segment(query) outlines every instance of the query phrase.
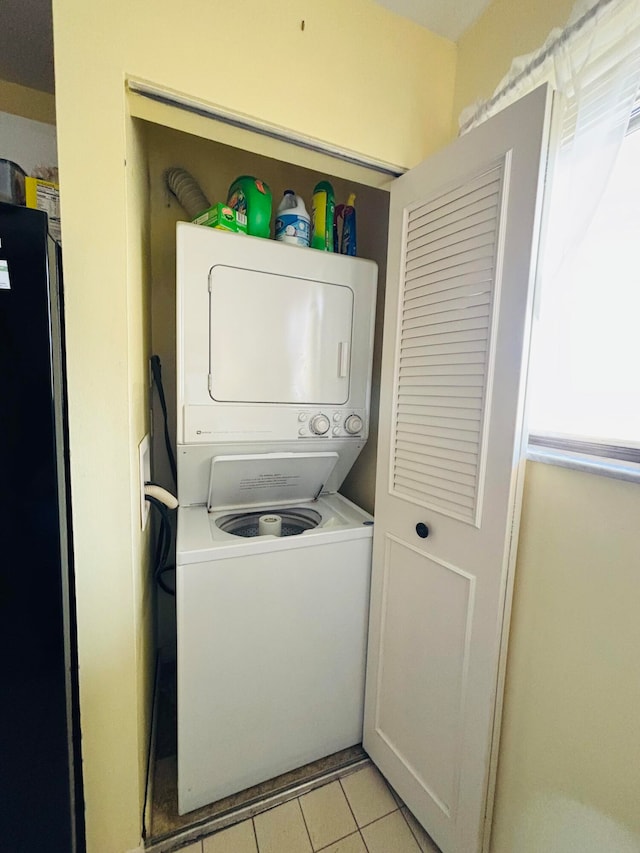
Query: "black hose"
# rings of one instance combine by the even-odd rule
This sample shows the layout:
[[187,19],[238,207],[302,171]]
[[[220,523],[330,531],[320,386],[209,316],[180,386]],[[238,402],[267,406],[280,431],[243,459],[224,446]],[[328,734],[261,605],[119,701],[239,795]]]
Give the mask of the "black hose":
[[164,435],[166,448],[174,483],[177,485],[177,472],[175,456],[173,450],[169,433],[167,409],[162,380],[161,364],[159,356],[153,355],[150,360],[154,383],[156,387],[163,415],[164,423]]
[[160,525],[154,559],[154,567],[153,572],[155,580],[162,590],[171,596],[175,596],[175,590],[165,584],[162,575],[168,571],[175,570],[175,567],[167,565],[167,561],[170,553],[172,540],[171,529],[171,522],[168,508],[161,501],[150,495],[145,495],[145,499],[157,510],[160,516]]

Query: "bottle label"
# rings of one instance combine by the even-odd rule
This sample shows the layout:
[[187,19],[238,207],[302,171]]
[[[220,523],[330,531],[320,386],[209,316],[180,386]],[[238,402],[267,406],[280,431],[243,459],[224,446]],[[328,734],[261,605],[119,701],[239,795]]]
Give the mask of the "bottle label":
[[275,239],[279,241],[286,242],[302,246],[309,246],[310,240],[310,224],[308,219],[304,219],[295,213],[280,213],[275,220]]
[[355,222],[355,218],[353,214],[349,215],[348,214],[344,216],[341,249],[341,253],[345,255],[356,256],[356,238],[354,226]]
[[241,188],[236,188],[233,193],[229,198],[226,205],[228,206],[244,215],[247,215],[248,211],[247,199],[244,190]]

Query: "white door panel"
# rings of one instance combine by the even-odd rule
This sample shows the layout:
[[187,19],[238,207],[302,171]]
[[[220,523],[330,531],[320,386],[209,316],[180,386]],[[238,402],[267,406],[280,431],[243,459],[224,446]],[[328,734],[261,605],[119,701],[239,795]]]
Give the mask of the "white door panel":
[[[509,573],[513,567],[522,481],[523,401],[538,234],[551,98],[541,88],[396,181],[391,192],[389,253],[381,393],[381,409],[364,747],[445,853],[478,853],[482,845],[485,808],[491,783],[489,771],[500,661],[505,649],[502,633]],[[428,527],[428,538],[420,538],[415,527],[421,523]]]
[[[470,616],[472,612],[474,578],[454,567],[425,557],[422,551],[389,535],[385,542],[383,607],[386,618],[382,627],[380,640],[385,649],[385,657],[378,676],[378,727],[383,736],[393,732],[393,739],[386,738],[387,745],[406,766],[442,811],[448,815],[456,798],[457,770],[458,762],[450,760],[460,740],[461,702],[464,693]],[[386,660],[405,659],[404,666],[386,666]],[[428,704],[423,701],[424,683],[430,684]],[[406,648],[414,648],[411,659],[406,659]],[[443,600],[447,600],[447,609],[440,607]],[[422,735],[425,729],[432,735],[427,738]],[[400,718],[404,726],[395,725]]]

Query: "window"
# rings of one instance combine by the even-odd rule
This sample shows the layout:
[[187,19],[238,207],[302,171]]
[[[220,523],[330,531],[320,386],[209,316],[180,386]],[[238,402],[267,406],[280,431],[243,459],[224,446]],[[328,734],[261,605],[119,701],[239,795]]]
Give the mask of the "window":
[[[640,252],[640,119],[632,119],[604,192],[586,231],[575,247],[571,262],[555,281],[556,287],[545,290],[543,281],[539,316],[532,351],[529,424],[534,443],[570,448],[572,441],[588,442],[592,447],[578,445],[575,449],[640,461]],[[616,454],[598,445],[622,448]]]

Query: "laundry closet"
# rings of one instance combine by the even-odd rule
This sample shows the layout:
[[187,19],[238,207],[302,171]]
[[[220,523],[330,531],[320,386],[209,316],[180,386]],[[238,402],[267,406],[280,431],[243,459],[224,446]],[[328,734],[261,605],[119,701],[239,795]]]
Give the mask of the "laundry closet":
[[[381,390],[380,459],[376,534],[374,538],[364,705],[364,745],[369,755],[444,851],[477,851],[487,830],[484,818],[494,783],[511,590],[523,472],[525,371],[532,317],[533,286],[551,108],[550,94],[544,86],[392,183],[389,226],[385,191],[334,180],[338,199],[354,191],[359,197],[359,254],[379,262],[377,344],[380,353],[384,253],[388,238],[390,274],[387,283],[382,381],[378,380],[379,357],[373,361],[372,427],[367,453],[358,460],[344,486],[344,493],[366,509],[372,505],[378,386]],[[151,347],[165,362],[167,387],[173,391],[175,377],[175,221],[182,218],[167,195],[161,175],[169,165],[189,168],[212,201],[222,198],[238,174],[254,173],[270,185],[276,197],[289,186],[306,198],[320,175],[198,138],[155,125],[135,126],[145,136],[150,180],[149,220],[152,330]],[[299,411],[297,417],[323,423],[311,443],[329,430],[331,417],[336,417],[335,436],[347,434],[350,413]],[[212,459],[208,506],[213,509],[214,478],[226,470],[235,496],[248,478],[232,457],[216,468]],[[198,797],[179,791],[181,813],[207,801],[217,789],[202,782],[212,758],[194,776]],[[209,268],[209,293],[200,304],[201,314],[216,298],[214,259],[199,261],[203,288]],[[159,615],[161,644],[170,648],[174,631],[167,605]],[[197,563],[203,548],[185,549],[179,542],[178,555]],[[200,367],[200,400],[207,402],[207,364]],[[220,184],[214,183],[224,161],[231,169]],[[201,475],[200,503],[206,499],[206,475]],[[178,587],[184,589],[186,573],[178,564]],[[199,226],[183,226],[201,243]],[[326,475],[316,471],[312,480],[321,487]],[[202,338],[210,334],[205,321],[197,334]],[[336,171],[349,175],[338,158]],[[197,636],[188,647],[197,655]],[[177,436],[189,432],[186,419]],[[273,479],[271,462],[263,473]],[[204,749],[208,729],[199,735]],[[170,393],[169,412],[176,409]],[[312,488],[301,497],[314,498]]]
[[[148,216],[151,340],[151,351],[160,357],[169,418],[169,431],[175,442],[176,431],[176,223],[188,221],[187,215],[165,185],[164,172],[168,167],[179,166],[189,170],[211,202],[226,201],[228,188],[239,174],[251,174],[263,180],[271,190],[275,207],[284,190],[291,187],[310,204],[313,187],[319,180],[329,179],[334,187],[336,203],[346,200],[349,193],[356,193],[358,257],[375,263],[362,265],[374,279],[373,300],[378,306],[371,311],[357,297],[349,324],[364,344],[370,334],[373,340],[373,365],[370,389],[371,396],[368,428],[369,436],[362,450],[362,441],[350,458],[340,464],[348,471],[354,456],[358,456],[339,491],[357,505],[352,511],[346,502],[337,516],[353,525],[371,524],[367,512],[373,512],[378,416],[380,360],[386,267],[388,215],[388,192],[377,187],[279,160],[149,121],[136,120],[146,155],[149,179],[149,203]],[[316,647],[307,664],[302,661],[298,681],[307,683],[308,702],[318,702],[322,695],[330,694],[333,677],[339,685],[333,705],[341,704],[340,719],[325,723],[326,734],[315,738],[318,744],[327,744],[326,750],[313,744],[306,751],[296,741],[305,739],[304,727],[291,735],[291,749],[286,749],[286,736],[281,749],[273,745],[270,766],[291,769],[308,761],[296,761],[290,756],[310,754],[316,759],[336,752],[336,767],[363,759],[361,749],[346,749],[337,753],[341,746],[356,747],[360,740],[365,651],[369,588],[371,528],[369,526],[366,550],[362,551],[364,563],[351,582],[341,586],[339,566],[334,566],[335,578],[308,594],[316,596],[320,591],[327,601],[310,604],[310,613],[332,612],[334,602],[344,615],[326,625],[327,636],[323,642],[317,634]],[[158,776],[166,782],[166,773],[163,767],[173,748],[172,733],[166,730],[176,723],[166,705],[173,709],[174,672],[172,666],[176,653],[176,630],[175,599],[157,588],[157,632],[160,668],[158,695],[163,706],[158,709],[163,745],[152,749],[152,793],[156,764],[162,768]],[[190,763],[182,759],[184,777],[195,760],[204,770],[190,772],[190,777],[205,777],[203,790],[221,790],[208,782],[207,759],[201,755],[206,733],[203,729],[202,742],[192,736],[198,715],[191,719],[192,702],[185,702],[182,713],[183,741],[189,740]],[[154,393],[152,479],[175,491],[164,442],[161,409]],[[172,815],[173,825],[152,813],[152,802],[147,805],[147,820],[154,837],[168,830],[189,827],[190,816],[179,817]],[[245,239],[254,242],[255,238],[213,232],[200,226],[186,226],[187,240],[210,234],[240,250]],[[199,648],[198,631],[190,616],[182,621],[183,655],[194,659]],[[199,802],[195,794],[182,799],[182,811],[191,812],[194,820],[202,819],[203,810],[192,812],[195,807],[218,797],[201,793]],[[288,257],[316,258],[316,250],[291,247],[271,241],[275,250]],[[341,278],[341,264],[349,268],[354,262],[346,257],[335,255],[331,257],[337,281]],[[335,161],[339,171],[351,170],[359,177],[367,171]],[[336,552],[329,549],[325,557],[323,552],[315,559],[336,562]],[[384,183],[392,177],[371,172],[371,182]],[[362,395],[369,386],[360,367],[358,379]],[[314,686],[314,666],[322,669],[324,681]],[[194,672],[190,688],[192,695],[198,696],[198,677]],[[322,646],[329,642],[335,645],[335,662]],[[355,551],[347,549],[344,553],[345,567],[354,559]],[[314,454],[324,465],[331,453]],[[247,743],[245,751],[256,753],[260,748]],[[217,642],[215,638],[207,637],[205,628],[202,643]],[[262,139],[254,134],[255,147],[262,147]],[[310,477],[319,477],[324,482],[324,474],[311,471]],[[260,602],[246,604],[257,607],[256,622],[260,612]],[[236,776],[242,779],[244,767],[238,767]],[[363,603],[353,607],[350,596]],[[354,652],[346,652],[346,642],[353,646]],[[331,157],[321,156],[324,163],[331,164]],[[301,611],[298,617],[303,625],[306,617]],[[319,155],[297,155],[312,160]],[[198,496],[196,503],[205,501],[205,495]],[[167,574],[168,583],[173,586],[173,577]],[[339,428],[333,423],[334,438]],[[286,665],[279,676],[286,677]],[[204,618],[203,628],[212,621]],[[358,516],[358,506],[365,511]],[[187,512],[185,524],[191,523]],[[316,507],[323,511],[321,500]],[[264,600],[264,589],[260,594],[260,600]],[[226,466],[218,464],[217,471]],[[337,523],[333,517],[329,525]],[[186,480],[192,482],[190,473]],[[180,481],[180,457],[178,467]]]

